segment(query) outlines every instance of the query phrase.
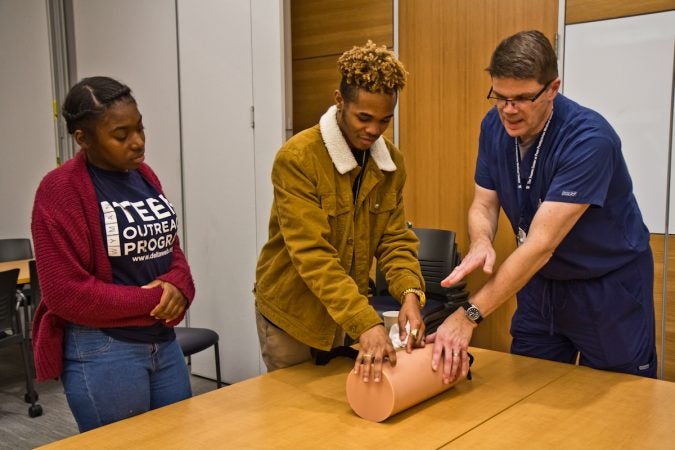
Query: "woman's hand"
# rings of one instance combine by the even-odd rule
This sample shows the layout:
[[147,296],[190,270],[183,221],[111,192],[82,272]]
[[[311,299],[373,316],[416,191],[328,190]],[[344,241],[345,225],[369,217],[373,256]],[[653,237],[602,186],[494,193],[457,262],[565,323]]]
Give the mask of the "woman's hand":
[[163,290],[159,303],[149,314],[159,320],[163,320],[167,323],[177,319],[185,310],[188,303],[186,298],[178,288],[172,284],[168,282],[156,279],[141,288],[149,289],[161,287]]
[[396,363],[396,353],[383,325],[377,325],[363,332],[359,338],[360,350],[357,356],[354,368],[354,373],[357,374],[361,373],[364,382],[368,382],[371,371],[375,382],[380,382],[382,375],[382,367],[385,357],[388,357],[389,363],[394,367]]

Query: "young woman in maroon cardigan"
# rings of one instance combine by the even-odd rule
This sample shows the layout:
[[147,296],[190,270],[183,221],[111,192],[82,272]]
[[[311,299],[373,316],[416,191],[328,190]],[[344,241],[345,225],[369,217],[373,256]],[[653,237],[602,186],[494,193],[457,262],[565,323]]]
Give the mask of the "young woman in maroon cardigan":
[[69,404],[81,432],[190,397],[191,393],[188,371],[172,327],[181,321],[194,296],[194,285],[188,264],[178,242],[175,211],[164,195],[158,178],[144,162],[145,140],[142,118],[130,88],[106,76],[82,79],[69,92],[62,108],[69,132],[81,148],[74,158],[45,176],[36,192],[32,221],[32,232],[42,298],[34,319],[34,350],[38,380],[61,377]]

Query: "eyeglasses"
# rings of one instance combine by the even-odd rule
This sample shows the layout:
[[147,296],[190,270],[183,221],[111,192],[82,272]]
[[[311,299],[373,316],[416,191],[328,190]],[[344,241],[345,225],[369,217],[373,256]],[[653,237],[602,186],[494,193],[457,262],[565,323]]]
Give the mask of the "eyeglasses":
[[491,87],[487,96],[487,100],[493,105],[497,106],[499,108],[504,108],[508,102],[515,108],[521,108],[530,104],[534,102],[545,92],[552,82],[553,81],[548,81],[543,87],[540,91],[533,96],[518,96],[511,99],[493,95],[493,88]]

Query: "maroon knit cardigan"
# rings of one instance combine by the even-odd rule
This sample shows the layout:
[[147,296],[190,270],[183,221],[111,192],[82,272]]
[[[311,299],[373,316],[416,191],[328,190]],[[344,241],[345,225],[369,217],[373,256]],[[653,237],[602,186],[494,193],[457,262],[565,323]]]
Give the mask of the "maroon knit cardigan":
[[[162,292],[161,288],[148,289],[112,284],[112,269],[104,246],[97,197],[86,166],[86,154],[81,150],[74,158],[46,175],[37,189],[32,213],[32,234],[42,298],[33,321],[33,344],[38,381],[60,377],[63,369],[63,347],[64,325],[71,323],[97,328],[153,325],[157,320],[149,314],[159,302]],[[195,293],[194,283],[185,257],[176,238],[173,248],[173,259],[168,271],[158,278],[176,286],[191,303]],[[142,164],[137,171],[161,193],[161,184],[149,166]],[[166,325],[174,326],[182,320],[182,316]]]

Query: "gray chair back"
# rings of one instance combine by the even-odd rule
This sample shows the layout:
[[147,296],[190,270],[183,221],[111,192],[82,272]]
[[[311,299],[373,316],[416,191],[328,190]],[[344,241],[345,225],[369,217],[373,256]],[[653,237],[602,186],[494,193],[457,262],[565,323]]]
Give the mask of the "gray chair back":
[[33,384],[34,372],[28,340],[25,336],[21,327],[21,323],[17,309],[17,292],[16,288],[20,269],[11,269],[11,270],[0,272],[0,347],[5,347],[9,345],[20,345],[24,369],[26,385],[26,392],[23,399],[27,402],[31,404],[27,411],[31,418],[42,415],[43,411],[41,405],[37,404],[38,396]]
[[26,238],[17,238],[13,239],[0,239],[0,262],[10,261],[14,260],[31,259],[33,258],[33,253],[30,239]]
[[[441,281],[450,273],[459,262],[459,256],[455,240],[456,236],[454,231],[438,229],[418,228],[411,228],[420,241],[418,254],[422,275],[425,281],[425,293],[428,299],[436,299],[442,301],[447,301],[451,290],[440,285]],[[376,272],[376,288],[375,295],[389,295],[387,283],[383,275],[378,268]]]
[[30,304],[34,311],[40,303],[41,299],[41,291],[37,271],[36,262],[34,259],[29,261],[29,265],[30,285],[29,289],[30,299]]
[[11,330],[12,335],[20,334],[19,325],[17,321],[16,305],[17,307],[16,287],[19,273],[19,269],[11,269],[11,270],[0,272],[0,332]]

